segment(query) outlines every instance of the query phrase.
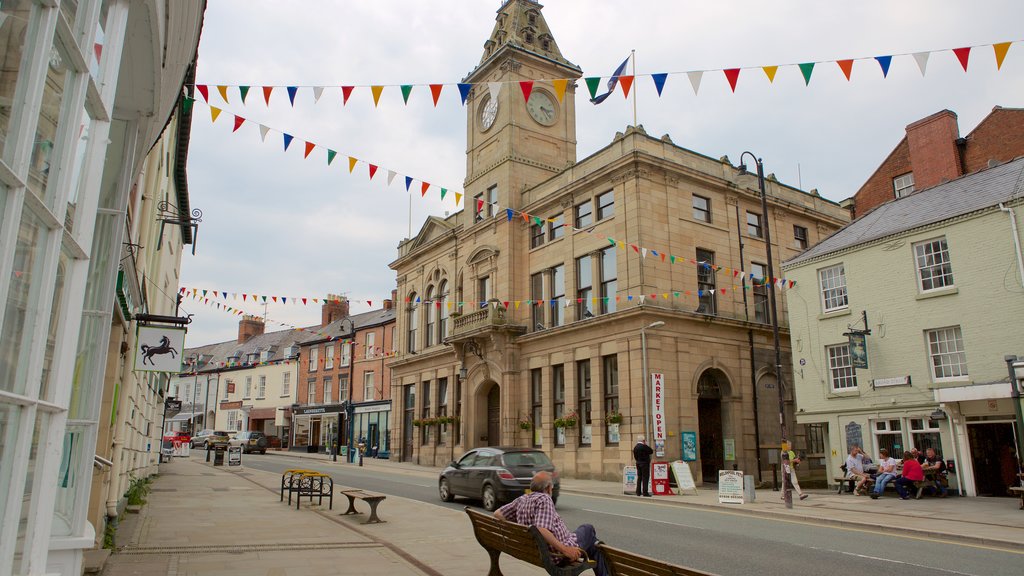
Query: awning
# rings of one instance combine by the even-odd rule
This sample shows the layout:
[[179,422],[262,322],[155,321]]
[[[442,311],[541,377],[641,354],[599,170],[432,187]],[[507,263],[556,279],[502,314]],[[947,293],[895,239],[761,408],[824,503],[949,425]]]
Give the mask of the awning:
[[173,422],[181,422],[190,421],[196,416],[202,416],[202,413],[180,413],[166,420],[168,423]]

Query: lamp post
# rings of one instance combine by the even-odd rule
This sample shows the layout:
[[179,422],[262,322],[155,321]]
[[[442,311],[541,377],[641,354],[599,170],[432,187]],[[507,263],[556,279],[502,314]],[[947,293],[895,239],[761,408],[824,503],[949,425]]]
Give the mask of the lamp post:
[[198,377],[198,355],[194,354],[190,356],[190,363],[192,366],[194,377],[193,396],[191,408],[190,437],[195,435],[196,431],[195,432],[196,416],[195,409],[197,401]]
[[1014,405],[1016,422],[1015,421],[1017,450],[1016,457],[1016,462],[1018,470],[1018,486],[1024,479],[1020,475],[1022,471],[1022,456],[1021,451],[1024,450],[1024,416],[1022,416],[1020,381],[1024,379],[1024,359],[1019,359],[1014,355],[1008,355],[1003,358],[1007,364],[1011,388],[1011,398]]
[[741,153],[739,170],[740,176],[747,173],[746,165],[743,164],[743,158],[749,155],[756,165],[762,212],[764,236],[766,247],[767,269],[768,276],[766,283],[768,287],[775,359],[775,369],[777,382],[781,447],[781,455],[783,467],[783,497],[787,508],[792,508],[792,487],[790,478],[791,464],[789,458],[789,452],[788,433],[785,418],[784,390],[776,296],[775,291],[774,270],[767,198],[762,160],[749,151]]
[[656,321],[640,329],[641,338],[642,356],[643,386],[642,384],[643,396],[643,400],[644,430],[645,436],[648,436],[650,442],[654,442],[654,438],[650,438],[650,425],[648,396],[647,392],[650,378],[648,371],[647,346],[646,343],[646,330],[664,326],[666,322],[660,321]]

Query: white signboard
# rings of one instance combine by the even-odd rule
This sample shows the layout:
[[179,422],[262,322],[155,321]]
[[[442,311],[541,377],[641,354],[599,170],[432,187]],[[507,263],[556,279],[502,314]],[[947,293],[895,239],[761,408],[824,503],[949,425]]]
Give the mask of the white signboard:
[[664,412],[664,375],[661,373],[651,373],[652,397],[653,438],[655,446],[655,455],[659,457],[664,456],[664,446],[667,433]]
[[872,382],[875,388],[893,386],[903,386],[911,384],[911,376],[906,376],[874,379]]
[[182,328],[159,326],[139,326],[137,332],[134,371],[180,373],[182,366],[180,354],[184,347],[186,329]]
[[626,465],[623,470],[623,493],[631,495],[636,494],[637,482],[637,468],[633,465]]
[[680,459],[671,463],[671,469],[676,481],[677,486],[681,494],[688,493],[697,494],[697,489],[688,464]]
[[719,470],[719,503],[729,503],[744,504],[744,498],[743,471]]
[[241,466],[242,462],[242,446],[229,446],[228,449],[228,466]]

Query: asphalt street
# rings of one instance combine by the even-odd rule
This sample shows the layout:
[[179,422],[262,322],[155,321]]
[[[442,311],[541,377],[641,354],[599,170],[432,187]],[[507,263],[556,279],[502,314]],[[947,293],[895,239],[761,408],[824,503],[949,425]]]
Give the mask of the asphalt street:
[[[825,573],[898,573],[902,576],[970,575],[974,576],[1021,575],[1024,555],[1016,551],[908,534],[904,536],[789,519],[767,519],[736,512],[659,503],[657,499],[640,499],[582,495],[562,492],[557,508],[570,529],[587,521],[595,526],[599,538],[617,547],[725,576],[750,574],[788,576],[815,576]],[[480,507],[480,503],[459,498],[449,505],[438,498],[436,479],[413,474],[395,474],[354,465],[320,466],[315,468],[331,474],[337,484],[385,493],[460,510],[469,505]],[[278,456],[245,455],[244,466],[274,472],[311,466],[310,460]],[[899,526],[898,512],[878,519],[890,526]]]

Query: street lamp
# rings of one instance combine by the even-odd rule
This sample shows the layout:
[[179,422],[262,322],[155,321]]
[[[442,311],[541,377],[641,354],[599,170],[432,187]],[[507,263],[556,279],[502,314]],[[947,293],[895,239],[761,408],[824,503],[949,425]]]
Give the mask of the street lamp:
[[744,151],[740,157],[739,175],[747,174],[747,168],[742,159],[748,154],[756,165],[759,190],[761,202],[764,233],[764,239],[766,244],[767,274],[766,283],[768,287],[771,315],[777,384],[783,472],[783,497],[787,508],[792,508],[792,489],[790,477],[790,469],[788,434],[785,419],[785,411],[783,379],[777,306],[775,290],[774,271],[767,199],[762,160],[749,151]]
[[197,401],[198,377],[198,363],[199,357],[194,354],[190,356],[190,363],[192,366],[194,377],[193,396],[191,408],[190,432],[190,436],[194,436],[196,432],[195,428],[196,420],[196,416],[195,409]]
[[655,441],[650,436],[650,427],[648,395],[647,393],[649,382],[646,337],[646,330],[664,326],[666,322],[660,321],[656,321],[640,329],[642,352],[642,368],[644,381],[642,386],[643,394],[643,403],[644,431],[650,442]]
[[1007,364],[1011,388],[1011,396],[1015,411],[1016,423],[1016,439],[1017,447],[1016,462],[1018,470],[1018,485],[1024,478],[1020,476],[1022,469],[1022,456],[1021,451],[1024,450],[1024,416],[1022,416],[1021,397],[1020,383],[1024,378],[1024,358],[1019,359],[1014,355],[1008,355],[1003,358]]

